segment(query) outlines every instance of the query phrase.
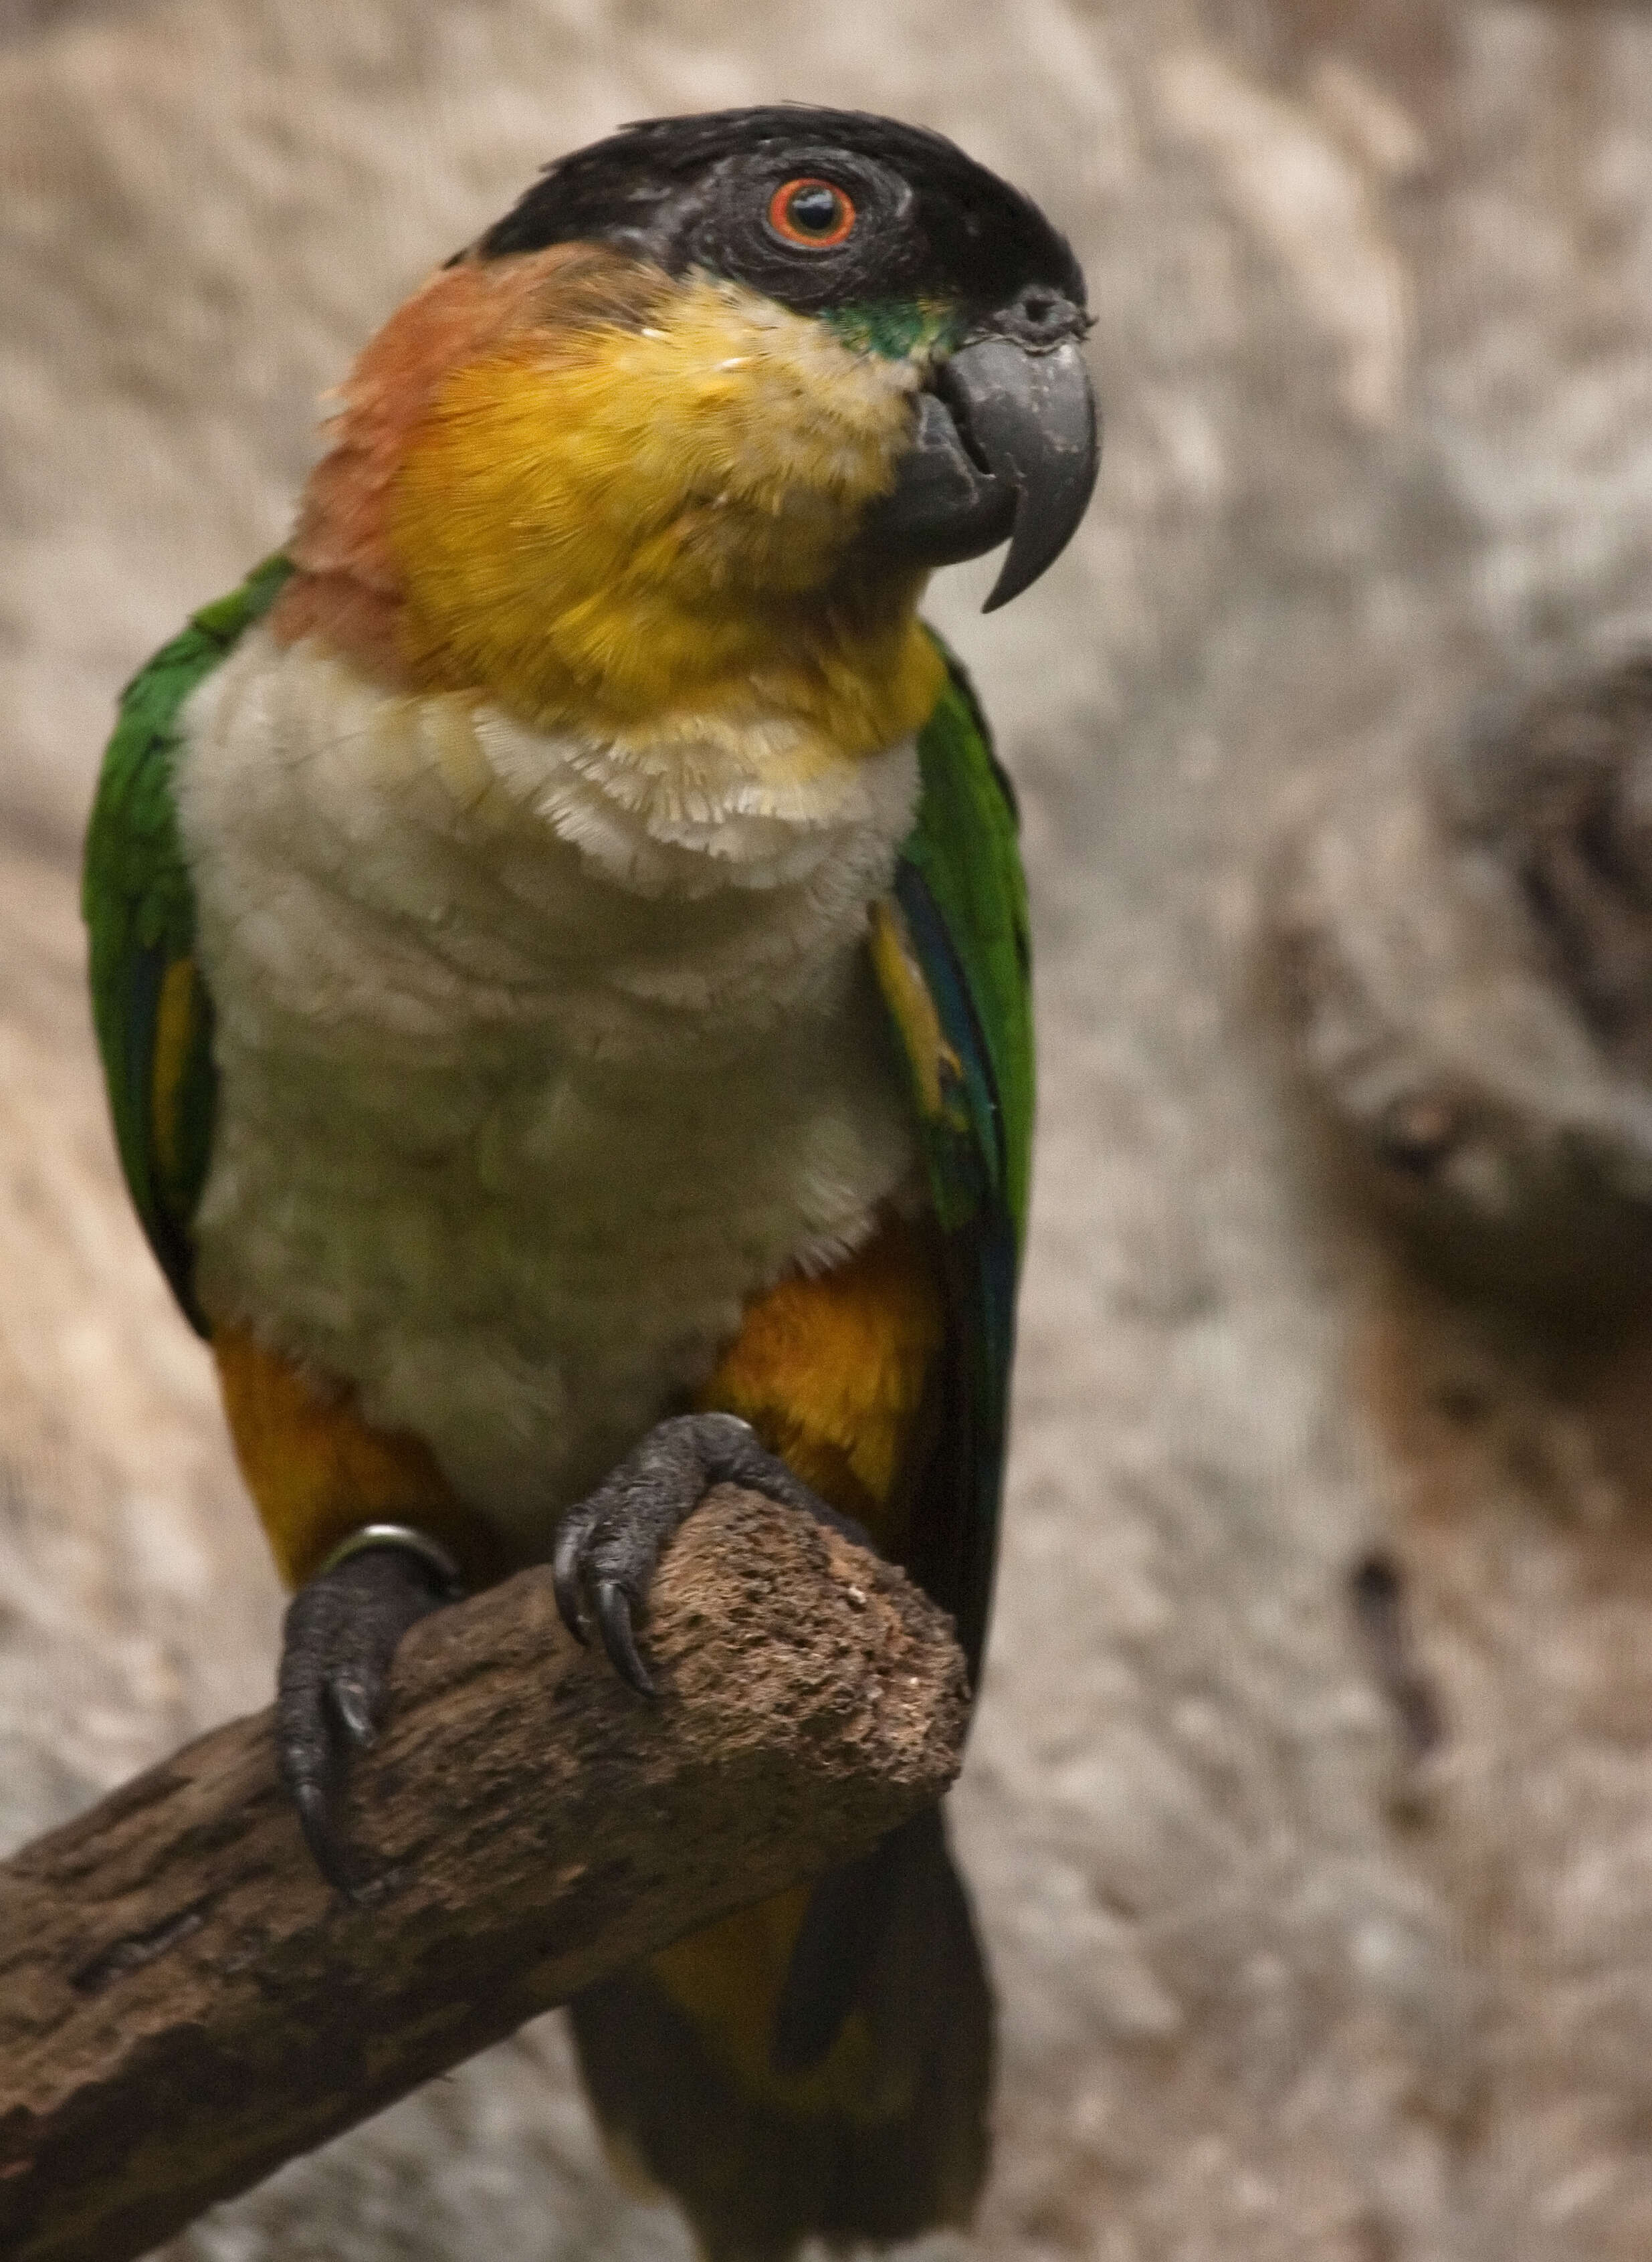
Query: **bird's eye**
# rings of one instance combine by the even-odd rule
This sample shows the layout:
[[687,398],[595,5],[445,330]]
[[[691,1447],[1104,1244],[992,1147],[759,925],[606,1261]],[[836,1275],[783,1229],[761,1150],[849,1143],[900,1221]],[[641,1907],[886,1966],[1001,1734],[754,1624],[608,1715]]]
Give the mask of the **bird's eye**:
[[771,229],[786,243],[814,249],[831,249],[844,242],[855,227],[856,215],[853,203],[842,191],[823,178],[805,177],[789,181],[776,191],[769,202],[768,218]]

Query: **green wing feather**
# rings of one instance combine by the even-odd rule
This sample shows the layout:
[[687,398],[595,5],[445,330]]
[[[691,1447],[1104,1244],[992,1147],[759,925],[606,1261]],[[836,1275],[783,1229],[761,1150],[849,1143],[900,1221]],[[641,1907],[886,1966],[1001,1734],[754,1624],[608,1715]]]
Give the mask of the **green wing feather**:
[[917,1515],[920,1540],[912,1568],[955,1617],[972,1675],[977,1674],[990,1606],[1006,1449],[1018,1273],[1027,1219],[1035,1091],[1028,919],[1013,790],[993,755],[984,717],[961,666],[941,647],[949,666],[948,686],[918,741],[922,790],[916,825],[900,855],[893,897],[874,916],[873,959],[906,1064],[932,1198],[943,1232],[948,1312],[941,1444]]
[[154,657],[126,687],[105,759],[88,831],[83,866],[83,909],[89,930],[93,1015],[123,1171],[147,1235],[191,1325],[208,1332],[194,1297],[190,1228],[209,1161],[214,1090],[211,1000],[193,962],[196,904],[177,824],[172,781],[180,710],[186,699],[272,603],[292,569],[279,554],[260,565],[240,588],[195,614],[184,631]]

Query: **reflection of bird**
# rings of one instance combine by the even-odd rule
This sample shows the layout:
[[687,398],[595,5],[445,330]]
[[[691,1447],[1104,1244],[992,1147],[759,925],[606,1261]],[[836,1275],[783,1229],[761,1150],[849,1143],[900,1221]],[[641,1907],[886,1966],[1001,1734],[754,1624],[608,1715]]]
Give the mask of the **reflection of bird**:
[[[791,107],[656,122],[565,159],[394,315],[357,362],[287,550],[192,623],[127,689],[92,819],[85,872],[97,1026],[126,1177],[156,1254],[213,1351],[241,1461],[296,1602],[289,1613],[278,1711],[283,1767],[322,1869],[349,1884],[335,1804],[350,1749],[370,1739],[400,1632],[462,1586],[553,1552],[564,1610],[646,1688],[634,1616],[663,1543],[713,1480],[733,1476],[806,1511],[854,1518],[949,1608],[978,1664],[992,1560],[1032,1104],[1025,916],[1011,804],[970,690],[913,611],[927,567],[1011,542],[996,601],[1035,579],[1071,536],[1095,474],[1081,274],[1036,207],[935,136],[873,118]],[[991,2003],[963,1891],[931,1816],[859,1864],[725,1921],[582,1999],[574,2023],[596,2108],[623,2150],[676,2190],[712,2254],[777,2256],[804,2234],[894,2236],[967,2215],[983,2170]]]

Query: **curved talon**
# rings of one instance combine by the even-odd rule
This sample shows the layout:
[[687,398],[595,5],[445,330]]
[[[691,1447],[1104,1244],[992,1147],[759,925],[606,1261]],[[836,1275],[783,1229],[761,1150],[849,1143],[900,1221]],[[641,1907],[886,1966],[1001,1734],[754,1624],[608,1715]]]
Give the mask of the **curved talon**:
[[324,1882],[348,1898],[356,1898],[357,1883],[332,1812],[332,1802],[325,1787],[317,1781],[294,1785],[289,1782],[288,1790],[305,1841]]
[[642,1696],[658,1693],[638,1648],[632,1615],[644,1604],[660,1559],[673,1536],[715,1484],[732,1481],[762,1493],[781,1506],[797,1510],[870,1548],[869,1536],[819,1499],[761,1442],[750,1424],[731,1413],[670,1416],[654,1426],[592,1493],[564,1513],[552,1553],[552,1582],[559,1614],[576,1639],[588,1646],[594,1629],[613,1668]]
[[658,1694],[656,1686],[642,1660],[636,1644],[631,1612],[631,1598],[618,1581],[608,1578],[598,1582],[595,1604],[606,1652],[616,1670],[641,1696],[653,1697]]
[[276,1744],[279,1772],[315,1865],[328,1884],[351,1899],[358,1898],[365,1879],[349,1851],[343,1808],[353,1757],[374,1744],[387,1700],[391,1665],[401,1637],[416,1620],[455,1598],[451,1583],[422,1549],[376,1540],[371,1547],[357,1549],[316,1575],[294,1598],[287,1612],[277,1696]]
[[584,1537],[582,1521],[577,1522],[572,1510],[564,1518],[557,1536],[552,1564],[553,1590],[559,1614],[566,1629],[582,1646],[588,1646],[588,1636],[585,1627],[583,1599],[580,1581],[580,1553]]
[[359,1750],[369,1749],[376,1740],[378,1732],[369,1693],[359,1679],[341,1677],[329,1683],[328,1693],[334,1715],[352,1744]]

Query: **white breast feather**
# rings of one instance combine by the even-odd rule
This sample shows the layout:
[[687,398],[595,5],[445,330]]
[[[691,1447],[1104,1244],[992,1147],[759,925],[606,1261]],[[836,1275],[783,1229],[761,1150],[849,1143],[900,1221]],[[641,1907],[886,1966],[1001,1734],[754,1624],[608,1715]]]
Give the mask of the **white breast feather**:
[[831,759],[781,717],[732,735],[701,724],[608,746],[533,732],[473,699],[393,695],[310,643],[285,651],[256,629],[188,703],[177,781],[181,823],[198,898],[200,957],[216,1006],[220,1090],[211,1171],[197,1222],[200,1296],[215,1318],[249,1322],[269,1346],[357,1387],[370,1419],[424,1437],[458,1493],[528,1548],[545,1545],[554,1515],[709,1372],[750,1298],[792,1264],[826,1264],[865,1238],[879,1205],[912,1193],[915,1145],[863,947],[868,904],[886,890],[917,803],[917,760],[910,741],[856,764]]

